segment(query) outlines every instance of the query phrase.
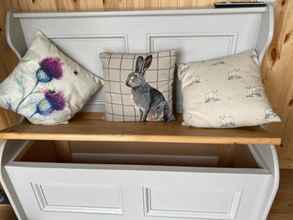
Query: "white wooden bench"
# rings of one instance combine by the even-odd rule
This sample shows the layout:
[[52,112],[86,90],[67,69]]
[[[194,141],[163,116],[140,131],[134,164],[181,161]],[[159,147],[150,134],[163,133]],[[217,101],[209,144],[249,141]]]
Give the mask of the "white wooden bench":
[[[104,110],[103,101],[103,91],[90,101],[84,110],[67,125],[49,126],[32,125],[24,121],[13,127],[0,132],[1,180],[19,219],[24,220],[86,219],[118,220],[143,219],[166,220],[171,217],[178,219],[266,220],[277,191],[279,182],[279,172],[278,159],[275,146],[281,144],[281,137],[276,133],[261,127],[230,129],[203,129],[182,127],[180,117],[177,121],[168,124],[162,123],[114,123],[101,120],[101,114]],[[153,51],[175,48],[179,51],[178,61],[183,62],[205,59],[232,54],[249,49],[256,49],[261,61],[272,39],[274,18],[272,4],[262,8],[178,10],[98,12],[32,13],[10,13],[7,18],[7,39],[11,47],[20,58],[24,54],[31,42],[35,32],[39,30],[43,32],[70,55],[91,71],[98,74],[103,71],[97,67],[99,47],[106,50],[130,52]],[[181,113],[181,94],[177,93],[177,110]]]

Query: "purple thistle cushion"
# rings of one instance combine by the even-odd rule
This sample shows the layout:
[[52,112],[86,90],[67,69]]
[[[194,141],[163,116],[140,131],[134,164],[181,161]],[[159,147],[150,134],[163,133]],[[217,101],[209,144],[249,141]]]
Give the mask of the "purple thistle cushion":
[[65,102],[64,95],[62,92],[58,92],[49,90],[49,91],[45,93],[45,97],[51,105],[55,110],[59,111],[63,110],[65,106]]
[[46,125],[67,123],[74,115],[84,107],[87,102],[103,85],[102,81],[66,55],[41,33],[37,33],[31,46],[23,58],[9,77],[0,84],[0,106],[18,113],[26,117],[31,122],[35,124],[42,124]]
[[41,69],[51,78],[59,79],[62,77],[63,73],[63,64],[60,58],[48,57],[44,59],[39,64]]

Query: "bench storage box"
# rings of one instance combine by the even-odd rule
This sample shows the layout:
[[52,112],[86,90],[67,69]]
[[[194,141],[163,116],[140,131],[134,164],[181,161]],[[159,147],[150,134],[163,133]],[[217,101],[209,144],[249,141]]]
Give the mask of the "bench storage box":
[[56,144],[52,142],[24,142],[23,147],[19,149],[5,167],[28,219],[40,219],[44,220],[63,219],[83,219],[88,220],[97,219],[158,219],[163,220],[172,217],[179,219],[189,218],[194,219],[256,219],[268,192],[268,183],[272,180],[272,175],[269,170],[257,161],[257,155],[253,148],[246,145],[231,145],[175,144],[150,143],[144,144],[138,143],[72,142],[72,162],[66,162],[56,151]]

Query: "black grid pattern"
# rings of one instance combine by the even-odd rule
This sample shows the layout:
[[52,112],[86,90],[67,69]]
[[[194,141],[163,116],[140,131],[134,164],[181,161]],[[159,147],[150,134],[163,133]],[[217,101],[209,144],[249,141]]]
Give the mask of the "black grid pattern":
[[100,56],[103,64],[105,83],[104,87],[105,95],[105,118],[109,121],[139,121],[139,113],[135,106],[131,93],[131,88],[127,87],[125,83],[129,74],[135,70],[136,57],[141,56],[145,57],[151,54],[153,58],[150,68],[146,71],[145,76],[146,81],[153,87],[160,91],[168,102],[171,109],[173,105],[172,101],[173,97],[173,88],[174,74],[176,59],[176,50],[171,50],[169,51],[165,51],[146,54],[116,53],[102,53]]

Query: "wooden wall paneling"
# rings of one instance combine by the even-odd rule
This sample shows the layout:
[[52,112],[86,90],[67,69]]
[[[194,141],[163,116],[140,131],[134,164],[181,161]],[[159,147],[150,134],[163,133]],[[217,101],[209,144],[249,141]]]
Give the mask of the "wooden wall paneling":
[[78,10],[82,11],[97,10],[102,10],[103,8],[103,0],[56,0],[56,5],[58,10],[61,11],[74,11]]
[[160,8],[178,8],[179,6],[179,2],[181,1],[177,0],[160,0]]
[[109,0],[103,0],[104,5],[103,5],[105,10],[118,9],[122,10],[128,7],[126,7],[127,5],[127,0],[115,0],[117,1]]
[[179,2],[178,6],[181,8],[193,7],[197,6],[197,0],[180,0],[177,2]]
[[293,192],[292,188],[293,182],[293,171],[291,170],[282,170],[281,173],[280,184],[280,188],[277,197],[271,210],[270,218],[267,220],[289,220],[293,219],[293,211],[292,207],[293,201]]
[[[80,6],[80,3],[85,1],[81,1],[65,0],[58,0],[60,1],[56,1],[56,9],[57,9],[61,11],[69,11],[84,10],[88,10],[89,8],[87,7],[84,9]],[[91,2],[95,2],[97,1],[93,1]]]
[[293,106],[289,107],[288,115],[286,119],[285,128],[283,132],[283,144],[281,148],[279,149],[279,153],[281,165],[282,169],[283,168],[293,169],[293,107],[291,107]]
[[[160,8],[160,0],[148,0],[150,1],[145,0],[145,7],[150,8]],[[133,0],[136,1],[138,0]]]
[[126,8],[132,9],[136,10],[134,9],[141,9],[150,8],[151,4],[151,2],[148,7],[146,3],[149,2],[144,0],[140,1],[132,0],[127,0],[126,3]]
[[[6,5],[4,1],[2,4],[1,2],[0,13],[0,50],[1,52],[5,50],[6,48],[5,30],[5,21],[6,9]],[[0,80],[6,77],[7,75],[4,68],[4,56],[0,61],[1,62],[0,65],[1,65],[0,70]]]
[[[17,62],[17,59],[6,43],[5,32],[5,17],[7,9],[8,7],[9,9],[10,5],[6,0],[1,3],[0,12],[0,55],[4,54],[6,55],[1,58],[0,59],[0,80],[4,79],[13,69]],[[0,109],[0,130],[15,124],[18,118],[14,113],[6,111],[7,110]]]
[[178,5],[180,0],[139,0],[141,1],[135,0],[126,0],[126,8],[129,9],[149,9],[172,8],[178,8]]
[[[220,1],[224,1],[222,0],[178,0],[178,5],[180,8],[195,7],[200,7],[198,8],[204,7],[208,7],[213,6],[214,2]],[[245,1],[250,2],[255,1],[257,0],[244,0]],[[243,0],[237,0],[233,0],[233,1],[237,1],[241,2],[242,1],[243,3]]]
[[277,15],[275,33],[271,48],[268,52],[264,62],[263,67],[264,80],[267,90],[268,95],[274,107],[281,115],[286,116],[287,103],[288,91],[291,86],[291,74],[288,74],[290,61],[292,54],[290,46],[290,33],[292,33],[292,28],[293,16],[290,11],[293,9],[293,1],[279,1],[276,8]]
[[[2,54],[4,50],[5,39],[4,26],[5,22],[4,21],[5,15],[5,11],[6,11],[5,7],[1,6],[0,9],[0,53]],[[0,128],[4,128],[8,123],[6,113],[5,111],[1,109],[0,112]],[[0,59],[0,80],[6,77],[6,72],[4,66],[3,59],[4,58]]]
[[[82,10],[80,11],[87,10],[100,10],[104,8],[104,3],[105,1],[105,5],[113,5],[111,1],[95,0],[10,0],[11,4],[12,2],[12,7],[17,7],[22,11],[71,11]],[[119,5],[119,1],[112,1],[112,2],[117,2],[113,4]]]
[[292,12],[293,8],[293,1],[287,0],[278,0],[276,6],[276,22],[274,38],[271,46],[265,57],[262,67],[263,77],[267,93],[275,111],[281,115],[283,120],[282,130],[283,138],[283,144],[279,151],[281,162],[281,167],[286,168],[293,168],[293,116],[293,112],[292,108],[293,104],[293,70],[292,72],[293,64],[292,62],[293,58],[293,16]]
[[[54,11],[58,10],[60,11],[65,10],[69,11],[80,10],[98,10],[105,9],[103,10],[118,9],[120,10],[125,9],[139,9],[172,8],[200,7],[211,6],[216,0],[10,0],[13,6],[19,8],[23,11]],[[249,1],[254,1],[252,0],[246,0]]]
[[10,0],[11,4],[12,2],[13,7],[17,7],[24,11],[44,11],[53,10],[57,10],[57,7],[56,0]]

